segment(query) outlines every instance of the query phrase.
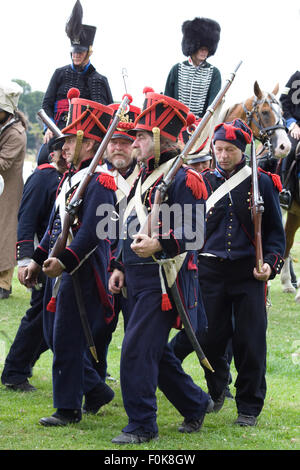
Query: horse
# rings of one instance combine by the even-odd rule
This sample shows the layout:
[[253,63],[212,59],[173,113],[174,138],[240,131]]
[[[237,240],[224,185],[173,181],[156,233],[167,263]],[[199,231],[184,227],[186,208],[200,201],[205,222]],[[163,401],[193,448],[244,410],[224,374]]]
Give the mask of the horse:
[[291,146],[287,133],[282,114],[281,106],[277,100],[276,96],[279,90],[279,84],[276,85],[271,93],[262,91],[257,81],[254,82],[254,95],[243,102],[233,105],[224,112],[222,119],[224,123],[239,118],[245,121],[252,130],[254,138],[262,144],[258,149],[261,157],[267,153],[277,159],[283,158],[290,152]]

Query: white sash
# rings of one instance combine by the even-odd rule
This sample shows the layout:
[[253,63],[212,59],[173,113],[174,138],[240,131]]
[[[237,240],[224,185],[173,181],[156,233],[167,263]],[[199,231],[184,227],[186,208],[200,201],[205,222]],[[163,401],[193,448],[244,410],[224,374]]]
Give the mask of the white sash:
[[[171,167],[174,161],[178,157],[174,157],[174,158],[161,165],[151,173],[141,186],[137,185],[135,195],[129,202],[124,213],[123,224],[125,223],[128,217],[132,211],[139,197],[141,201],[141,195],[145,193],[154,183],[161,176],[166,174]],[[141,219],[143,220],[143,215],[140,214]]]
[[118,190],[116,191],[117,203],[118,204],[124,197],[128,197],[129,193],[134,182],[140,170],[140,168],[136,165],[133,172],[125,179],[120,173],[118,177],[118,182],[117,187],[118,185]]
[[248,177],[253,173],[250,167],[246,165],[234,175],[227,180],[220,186],[219,186],[217,190],[213,192],[211,196],[207,199],[206,204],[206,210],[207,212],[222,198],[240,184]]

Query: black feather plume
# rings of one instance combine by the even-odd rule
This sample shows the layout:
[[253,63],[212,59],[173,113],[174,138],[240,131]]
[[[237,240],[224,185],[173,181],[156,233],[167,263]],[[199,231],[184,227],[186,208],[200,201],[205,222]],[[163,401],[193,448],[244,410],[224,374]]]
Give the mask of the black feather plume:
[[68,37],[72,40],[79,37],[81,29],[82,24],[83,12],[82,6],[79,0],[77,0],[74,6],[70,17],[66,25],[65,30],[66,33]]

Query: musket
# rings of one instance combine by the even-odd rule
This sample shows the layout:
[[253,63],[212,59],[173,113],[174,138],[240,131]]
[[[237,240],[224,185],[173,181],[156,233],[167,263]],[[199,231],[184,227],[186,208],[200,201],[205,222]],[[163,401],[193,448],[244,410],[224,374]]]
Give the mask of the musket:
[[261,272],[263,263],[262,236],[261,231],[262,220],[262,216],[264,211],[264,202],[262,197],[260,193],[258,182],[258,173],[256,152],[254,138],[251,144],[251,159],[252,181],[252,205],[251,210],[252,218],[254,226],[255,250],[256,254],[256,268],[258,272]]
[[126,93],[128,93],[127,88],[127,84],[126,80],[128,77],[127,70],[124,66],[124,68],[122,68],[122,75],[124,84],[125,92]]
[[[125,95],[103,140],[89,166],[87,171],[70,202],[66,209],[63,227],[63,230],[53,248],[50,255],[52,257],[57,257],[63,250],[66,246],[70,228],[75,219],[76,214],[83,198],[84,193],[99,163],[114,132],[119,122],[121,115],[132,100],[129,95]],[[88,320],[81,289],[77,273],[73,273],[72,278],[76,299],[80,315],[82,326],[89,349],[96,362],[99,362],[90,326]],[[49,117],[42,108],[37,114],[52,132],[57,137],[66,137]],[[82,141],[83,135],[80,133],[78,141]],[[80,147],[76,145],[75,153],[78,153]]]
[[[227,80],[225,85],[219,92],[210,106],[208,107],[206,112],[185,146],[183,150],[176,158],[172,166],[157,188],[152,209],[139,233],[147,234],[151,237],[155,231],[159,218],[160,207],[165,198],[167,191],[179,170],[185,161],[189,153],[194,146],[202,132],[217,109],[222,102],[235,77],[238,70],[242,63],[241,60],[234,71]],[[185,328],[186,333],[201,363],[210,370],[214,372],[201,347],[194,332],[187,313],[181,300],[177,285],[176,280],[170,288],[173,299],[178,313]],[[140,240],[137,237],[136,242]]]

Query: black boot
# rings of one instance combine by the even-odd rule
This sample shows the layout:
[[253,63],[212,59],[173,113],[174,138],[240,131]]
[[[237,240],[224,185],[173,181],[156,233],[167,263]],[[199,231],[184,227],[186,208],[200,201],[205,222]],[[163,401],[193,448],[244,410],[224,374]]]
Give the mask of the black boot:
[[39,422],[44,426],[64,426],[81,421],[81,410],[63,409],[58,409],[53,415],[49,417],[45,417],[41,418]]
[[105,382],[101,382],[90,391],[85,394],[85,402],[83,408],[83,413],[96,414],[100,408],[111,401],[114,397],[114,392]]

